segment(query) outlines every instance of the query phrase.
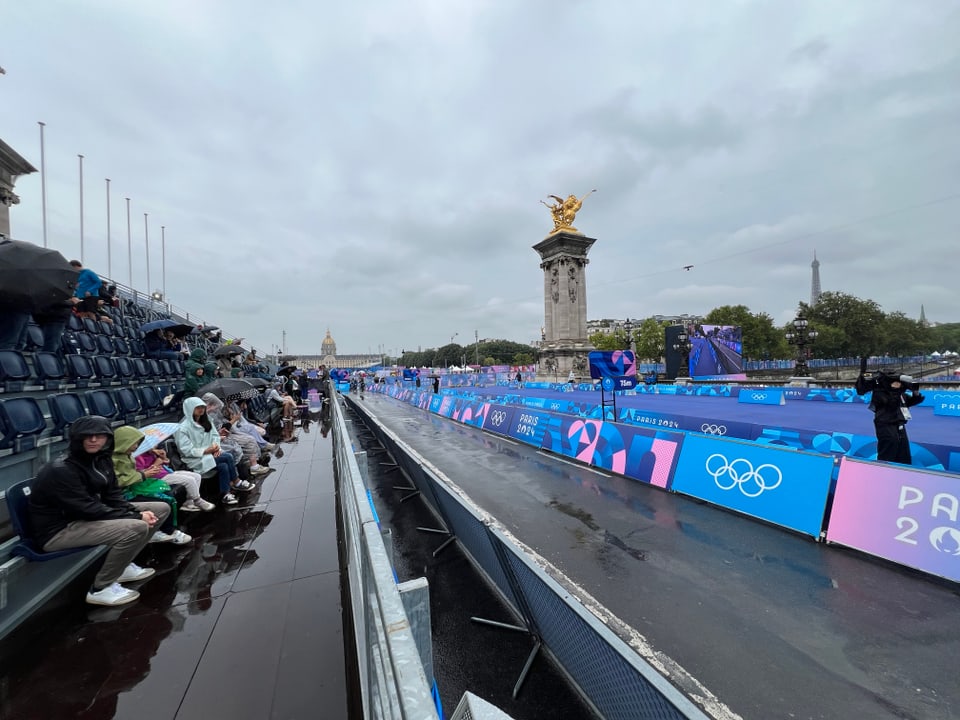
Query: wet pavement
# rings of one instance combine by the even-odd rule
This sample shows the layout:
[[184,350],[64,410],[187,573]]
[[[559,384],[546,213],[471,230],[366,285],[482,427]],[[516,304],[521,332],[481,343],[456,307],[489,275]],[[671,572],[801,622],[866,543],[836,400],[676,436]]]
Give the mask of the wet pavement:
[[953,663],[960,654],[960,599],[957,586],[873,560],[852,551],[826,545],[641,483],[599,472],[428,413],[388,397],[368,394],[364,402],[387,427],[441,470],[472,499],[642,636],[650,652],[662,653],[729,708],[726,718],[850,718],[935,720],[960,717],[960,688]]
[[298,441],[281,443],[284,455],[271,461],[274,471],[259,481],[257,491],[240,496],[241,505],[208,513],[181,513],[181,527],[194,538],[187,546],[148,545],[137,562],[157,569],[157,575],[138,586],[140,601],[121,608],[95,608],[82,602],[91,573],[62,594],[62,603],[26,625],[5,642],[0,657],[0,717],[4,720],[136,718],[140,720],[347,718],[347,701],[331,437],[324,438],[315,427],[296,430]]

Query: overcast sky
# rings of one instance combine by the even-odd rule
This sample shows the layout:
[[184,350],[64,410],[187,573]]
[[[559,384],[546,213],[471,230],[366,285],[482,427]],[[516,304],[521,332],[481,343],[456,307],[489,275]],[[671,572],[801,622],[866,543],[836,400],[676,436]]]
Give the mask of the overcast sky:
[[[289,352],[317,352],[328,327],[342,353],[424,348],[488,337],[532,341],[543,323],[542,274],[533,246],[553,228],[541,198],[598,189],[585,203],[575,225],[596,240],[587,272],[589,318],[706,312],[722,304],[742,304],[786,322],[809,293],[814,250],[821,263],[822,288],[874,299],[885,309],[942,322],[959,321],[957,275],[960,226],[960,1],[904,2],[900,0],[599,2],[431,0],[340,2],[36,0],[4,3],[0,52],[0,137],[39,169],[43,120],[49,243],[69,257],[80,256],[79,152],[83,154],[85,264],[107,275],[106,178],[111,178],[112,274],[122,283],[129,281],[125,197],[131,197],[133,284],[143,290],[162,288],[161,225],[166,227],[166,293],[172,303],[266,351],[286,339]],[[40,173],[19,178],[12,236],[42,243]],[[147,288],[144,212],[149,214],[151,288]]]

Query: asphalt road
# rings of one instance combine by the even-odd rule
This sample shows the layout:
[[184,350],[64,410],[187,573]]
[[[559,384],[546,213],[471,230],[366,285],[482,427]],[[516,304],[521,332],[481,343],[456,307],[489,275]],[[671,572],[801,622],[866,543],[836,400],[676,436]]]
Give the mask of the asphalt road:
[[847,718],[936,720],[960,717],[960,684],[956,680],[955,659],[960,656],[960,606],[958,588],[757,522],[617,476],[608,476],[525,446],[435,416],[381,395],[368,394],[364,402],[388,428],[430,461],[517,536],[644,637],[653,649],[665,654],[711,692],[730,710],[717,710],[718,717],[769,718]]

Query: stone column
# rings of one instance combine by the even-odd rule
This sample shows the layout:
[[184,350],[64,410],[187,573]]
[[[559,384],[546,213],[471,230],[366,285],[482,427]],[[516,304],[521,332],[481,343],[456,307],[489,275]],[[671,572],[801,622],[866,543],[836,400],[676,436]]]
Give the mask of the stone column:
[[552,360],[556,365],[555,375],[562,380],[566,379],[571,369],[580,377],[586,375],[586,355],[593,349],[587,338],[587,308],[585,268],[588,263],[587,254],[596,240],[574,232],[560,231],[550,235],[532,248],[541,256],[541,267],[544,272],[544,337],[541,354],[542,366],[544,360]]

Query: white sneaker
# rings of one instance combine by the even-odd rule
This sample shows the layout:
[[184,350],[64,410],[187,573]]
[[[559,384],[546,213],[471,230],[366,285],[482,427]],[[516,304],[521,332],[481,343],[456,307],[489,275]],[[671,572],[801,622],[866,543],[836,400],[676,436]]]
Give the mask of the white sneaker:
[[275,449],[276,445],[272,443],[267,443],[267,444],[263,446],[263,450],[267,451],[267,452],[271,451]]
[[123,605],[134,601],[138,599],[140,595],[137,591],[126,588],[116,582],[98,591],[89,591],[86,596],[86,600],[87,604],[110,606]]
[[226,493],[222,498],[222,503],[226,505],[234,505],[238,503],[237,498],[231,493]]
[[179,506],[179,510],[189,512],[197,512],[202,509],[192,500],[188,500]]
[[132,582],[146,579],[154,575],[156,571],[152,568],[143,568],[131,562],[125,569],[121,575],[115,582],[118,583]]
[[193,501],[195,507],[201,510],[206,512],[214,510],[216,506],[212,503],[202,498],[198,498]]
[[251,474],[256,475],[264,475],[270,472],[270,469],[261,465],[251,466],[250,470]]
[[233,484],[233,489],[246,492],[254,490],[257,487],[253,484],[245,480],[239,480]]
[[157,530],[151,537],[147,543],[155,543],[172,542],[174,538],[174,534],[169,534],[159,530]]
[[189,543],[193,540],[192,536],[178,529],[176,529],[171,535],[172,538],[170,542],[177,545],[184,545]]

